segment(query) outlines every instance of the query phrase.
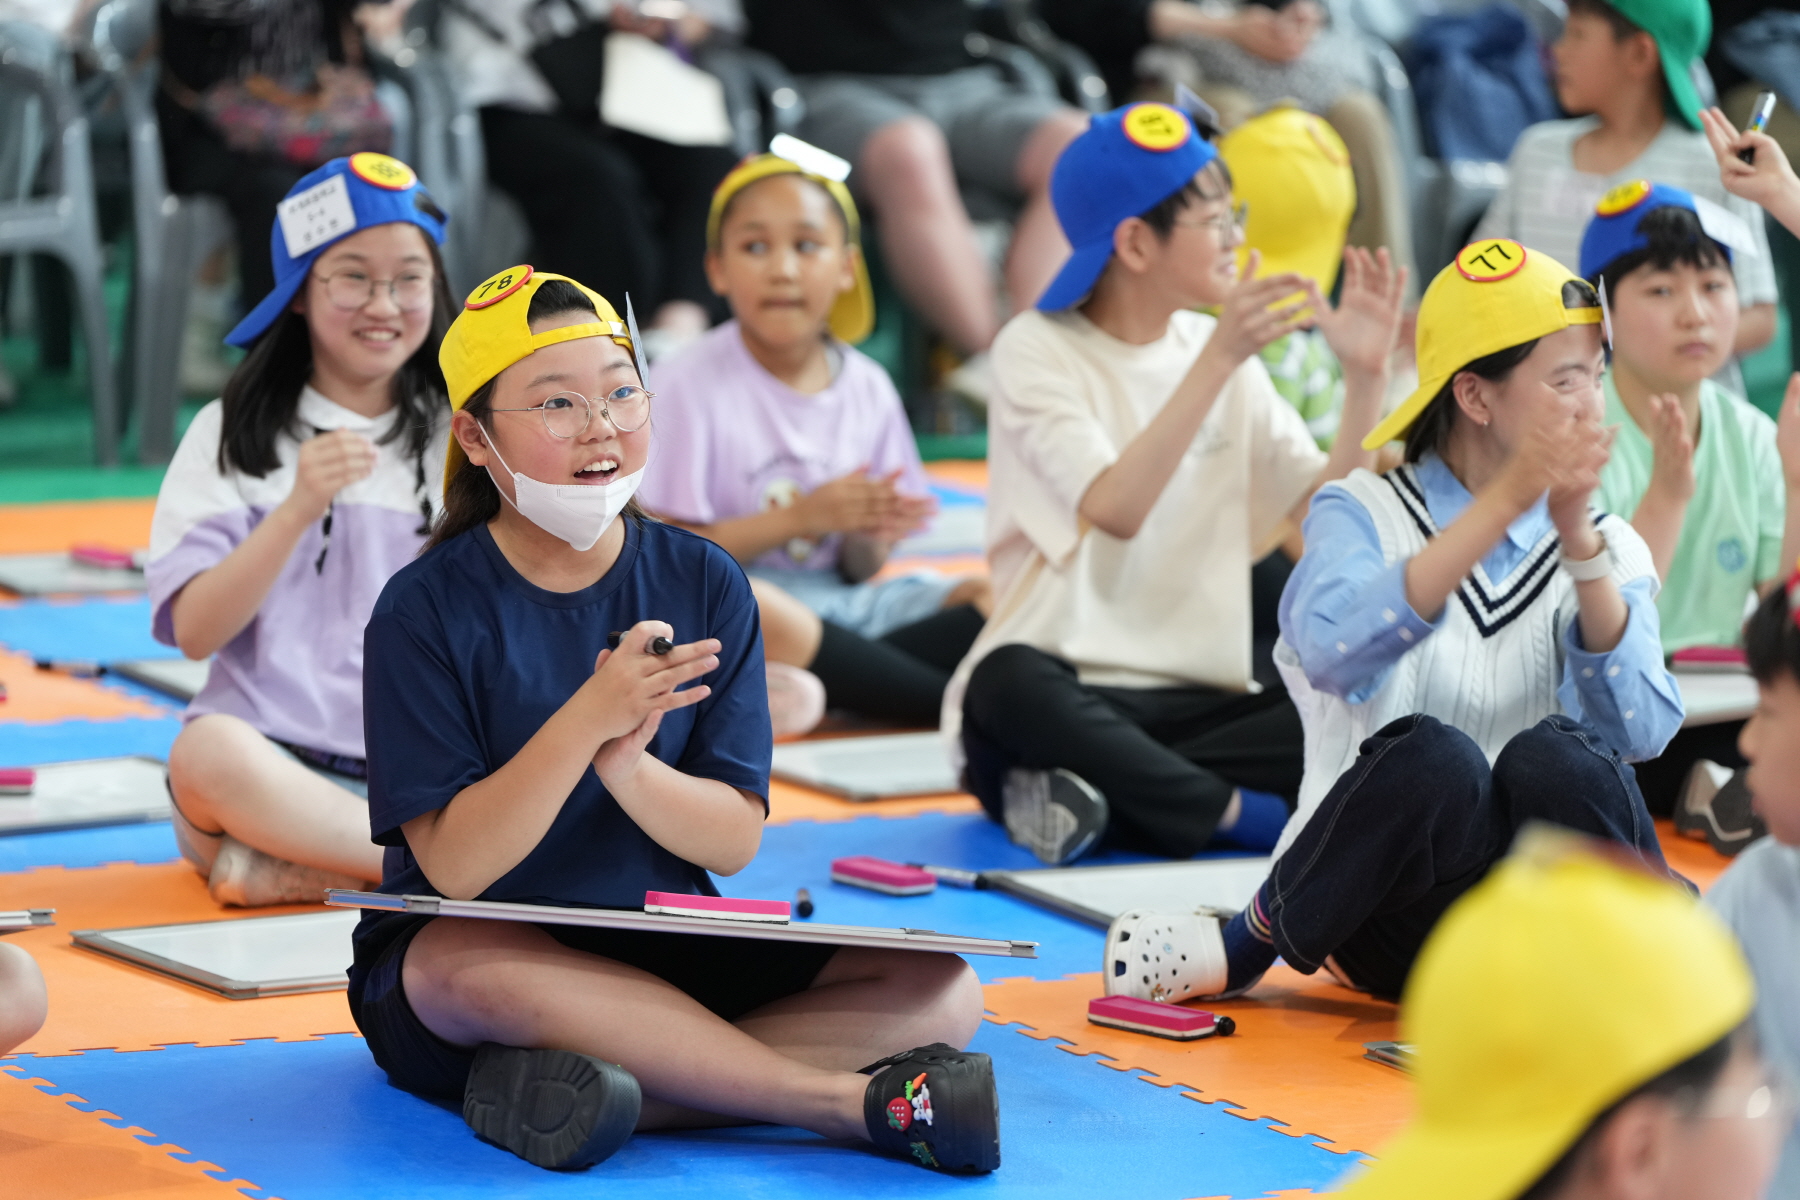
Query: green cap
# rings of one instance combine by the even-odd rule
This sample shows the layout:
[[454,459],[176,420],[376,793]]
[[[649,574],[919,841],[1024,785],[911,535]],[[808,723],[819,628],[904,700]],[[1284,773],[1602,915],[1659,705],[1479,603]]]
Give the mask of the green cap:
[[1701,103],[1691,75],[1692,63],[1704,55],[1709,44],[1712,26],[1709,6],[1697,0],[1606,0],[1615,10],[1651,35],[1658,47],[1663,70],[1675,107],[1690,127],[1700,129]]

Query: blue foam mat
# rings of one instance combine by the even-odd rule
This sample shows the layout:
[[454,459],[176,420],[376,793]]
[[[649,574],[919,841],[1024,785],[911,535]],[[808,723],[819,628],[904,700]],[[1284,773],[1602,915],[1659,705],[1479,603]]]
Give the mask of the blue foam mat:
[[76,600],[27,599],[15,604],[0,605],[0,644],[36,658],[85,659],[107,662],[124,659],[170,657],[177,652],[151,637],[151,607],[147,597],[139,596],[125,599],[95,597]]
[[990,1177],[949,1177],[791,1128],[762,1127],[638,1136],[610,1160],[582,1173],[545,1172],[471,1136],[457,1114],[389,1087],[359,1038],[342,1035],[297,1044],[262,1041],[211,1049],[178,1046],[151,1052],[92,1051],[69,1057],[21,1057],[0,1067],[25,1079],[40,1076],[87,1101],[76,1108],[106,1110],[117,1128],[140,1127],[220,1168],[219,1178],[251,1180],[260,1190],[250,1194],[297,1200],[324,1198],[466,1200],[531,1195],[768,1200],[840,1200],[847,1194],[874,1200],[974,1194],[1052,1200],[1128,1192],[1144,1200],[1208,1196],[1254,1197],[1279,1188],[1324,1188],[1356,1161],[1227,1113],[1008,1029],[985,1024],[972,1047],[993,1055],[1002,1104],[1003,1167]]
[[179,852],[169,821],[159,821],[82,830],[0,837],[0,872],[18,872],[44,867],[88,868],[115,862],[160,863],[179,858]]
[[0,766],[25,766],[64,761],[130,755],[148,755],[165,761],[182,722],[172,709],[170,716],[157,718],[124,717],[95,720],[78,719],[42,724],[0,720]]

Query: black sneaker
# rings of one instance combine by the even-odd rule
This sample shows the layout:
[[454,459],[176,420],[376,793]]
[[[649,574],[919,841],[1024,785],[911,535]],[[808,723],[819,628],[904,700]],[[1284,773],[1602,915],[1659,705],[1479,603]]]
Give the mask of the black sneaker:
[[1687,837],[1707,841],[1719,854],[1734,857],[1753,842],[1767,834],[1766,824],[1753,810],[1743,770],[1732,773],[1708,760],[1699,760],[1691,771],[1673,816],[1677,831]]
[[865,1092],[865,1120],[871,1141],[880,1149],[897,1156],[911,1158],[922,1166],[947,1172],[984,1173],[996,1170],[1000,1164],[998,1100],[990,1055],[960,1051],[946,1044],[936,1043],[886,1058],[861,1070],[874,1075]]
[[1067,769],[1037,769],[1015,768],[1008,771],[1001,790],[1004,822],[1012,841],[1030,850],[1042,863],[1059,866],[1076,859],[1092,847],[1106,829],[1110,810],[1104,797],[1085,780]]
[[538,1166],[551,1169],[583,1169],[609,1157],[628,1141],[639,1119],[642,1092],[634,1076],[618,1065],[568,1051],[519,1049],[491,1043],[480,1046],[466,1086],[462,1113],[467,1124],[483,1139],[496,1144]]

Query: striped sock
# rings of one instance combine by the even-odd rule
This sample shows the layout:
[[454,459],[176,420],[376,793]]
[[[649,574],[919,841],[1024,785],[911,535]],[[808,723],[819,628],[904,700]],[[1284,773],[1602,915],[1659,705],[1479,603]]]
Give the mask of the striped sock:
[[1259,890],[1252,903],[1234,917],[1224,926],[1222,933],[1228,968],[1226,991],[1235,991],[1253,984],[1273,963],[1277,954]]

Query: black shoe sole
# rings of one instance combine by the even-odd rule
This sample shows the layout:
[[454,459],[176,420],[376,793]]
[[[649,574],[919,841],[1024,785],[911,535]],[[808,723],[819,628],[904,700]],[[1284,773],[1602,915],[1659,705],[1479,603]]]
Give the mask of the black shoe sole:
[[518,1049],[489,1043],[480,1047],[464,1091],[463,1118],[477,1135],[538,1166],[558,1170],[584,1169],[609,1157],[628,1141],[638,1122],[642,1094],[636,1079],[621,1066],[567,1051]]

